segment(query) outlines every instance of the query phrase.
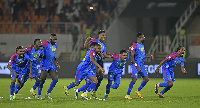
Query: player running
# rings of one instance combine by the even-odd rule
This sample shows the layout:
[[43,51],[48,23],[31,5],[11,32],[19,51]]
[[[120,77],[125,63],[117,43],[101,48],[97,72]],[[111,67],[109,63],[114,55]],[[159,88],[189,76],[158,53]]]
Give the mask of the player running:
[[175,82],[173,68],[178,64],[180,64],[182,73],[186,74],[187,72],[184,67],[184,60],[183,56],[185,52],[185,48],[183,46],[179,46],[176,51],[177,52],[172,53],[166,57],[166,58],[161,61],[155,72],[157,75],[159,71],[159,69],[162,65],[163,78],[165,83],[156,83],[155,86],[155,92],[157,95],[158,91],[159,87],[165,87],[158,95],[160,98],[164,98],[163,94],[167,92],[173,85],[174,80]]
[[[30,60],[29,61],[29,57],[26,53],[25,55],[24,52],[23,46],[20,46],[16,47],[16,53],[12,55],[7,66],[8,68],[11,72],[11,77],[10,94],[10,100],[14,100],[16,97],[16,95],[14,93],[15,89],[17,89],[19,91],[22,87],[25,81],[29,78],[33,79],[32,78],[32,64]],[[16,80],[17,78],[17,84],[15,88],[15,85]],[[29,72],[30,69],[30,74]]]
[[146,54],[145,53],[144,45],[143,45],[145,38],[143,34],[142,33],[138,33],[137,36],[137,42],[134,42],[132,46],[131,47],[131,55],[130,55],[132,67],[132,73],[131,78],[132,76],[132,81],[130,82],[127,94],[125,97],[125,99],[133,99],[130,97],[130,93],[138,77],[138,73],[139,74],[142,76],[143,80],[139,88],[134,92],[139,96],[137,97],[144,98],[141,95],[141,90],[147,83],[149,81],[148,74],[145,69],[144,63],[145,59],[145,54],[147,56],[146,57],[151,57],[149,58],[153,59],[153,55],[148,55]]
[[[100,53],[101,51],[101,46],[97,43],[95,42],[91,44],[91,49],[87,51],[86,55],[83,59],[82,61],[78,66],[76,71],[75,82],[72,82],[70,85],[66,86],[68,87],[64,86],[65,94],[68,95],[68,90],[74,87],[79,85],[80,83],[85,77],[85,76],[89,75],[88,76],[92,76],[93,74],[90,75],[88,74],[91,70],[95,70],[96,66],[100,68],[103,72],[105,70],[95,61],[96,55]],[[75,97],[77,99],[78,97],[79,96]]]
[[[106,37],[105,30],[100,30],[98,33],[99,36],[98,39],[92,38],[89,36],[86,40],[84,44],[84,48],[85,48],[90,44],[94,42],[97,42],[101,47],[101,54],[98,58],[97,56],[97,63],[100,64],[101,67],[103,67],[103,58],[108,58],[112,57],[109,55],[111,54],[106,52],[106,47],[104,43],[102,42],[104,41]],[[97,68],[97,74],[98,82],[94,90],[93,89],[93,94],[92,92],[91,97],[96,98],[97,98],[97,93],[96,95],[97,90],[100,85],[102,80],[103,80],[104,75],[102,71],[101,70]]]
[[37,94],[33,91],[39,86],[41,80],[40,75],[38,72],[37,65],[39,57],[42,58],[44,51],[43,53],[43,49],[41,49],[41,40],[39,39],[35,39],[34,41],[34,45],[31,46],[26,48],[25,51],[29,56],[30,59],[32,63],[32,77],[35,78],[36,81],[34,86],[31,88],[30,92],[33,96],[34,98],[36,95]]
[[[110,88],[116,89],[118,88],[120,83],[121,77],[123,70],[124,67],[129,58],[129,51],[123,50],[122,51],[121,49],[120,54],[111,54],[111,56],[113,59],[113,61],[109,68],[108,77],[107,76],[108,82],[108,84],[106,86],[106,92],[104,96],[104,99],[108,99],[108,95],[110,92]],[[112,82],[114,81],[114,83],[112,86]]]
[[[45,98],[47,98],[51,100],[52,99],[50,95],[51,92],[55,86],[58,81],[58,76],[56,72],[56,67],[57,65],[58,69],[60,69],[60,65],[59,64],[56,60],[55,55],[57,46],[56,41],[57,41],[57,37],[56,34],[51,34],[50,36],[50,40],[45,41],[41,43],[41,47],[42,46],[44,51],[44,55],[42,59],[41,60],[40,64],[41,74],[41,80],[40,84],[38,88],[39,89],[38,94],[38,99],[42,100],[41,96],[41,92],[43,87],[43,83],[44,84],[48,73],[49,73],[52,79],[52,81],[48,90],[46,94],[45,93]],[[54,61],[56,62],[56,66],[54,65]]]

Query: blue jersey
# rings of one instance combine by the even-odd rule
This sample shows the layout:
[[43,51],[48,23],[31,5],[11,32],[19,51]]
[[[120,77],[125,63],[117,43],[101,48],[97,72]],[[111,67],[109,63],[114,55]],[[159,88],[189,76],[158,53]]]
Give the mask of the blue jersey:
[[166,57],[167,59],[166,63],[162,66],[166,68],[167,68],[171,71],[173,71],[173,69],[177,64],[181,64],[179,65],[184,66],[184,58],[182,57],[179,58],[178,56],[178,52],[173,52],[175,53],[172,53]]
[[129,58],[129,54],[128,53],[127,57],[125,61],[121,61],[120,58],[120,54],[113,54],[115,53],[111,54],[111,56],[113,59],[113,61],[109,68],[109,72],[122,73],[124,67]]
[[93,56],[95,59],[96,55],[94,48],[91,48],[91,49],[87,51],[85,56],[82,61],[78,66],[77,69],[79,69],[81,71],[87,69],[95,69],[96,65],[93,64],[90,60],[90,56]]
[[[137,64],[144,64],[145,58],[145,52],[144,45],[142,44],[137,43],[133,43],[133,45],[131,47],[131,52],[135,52],[135,56],[134,59]],[[133,65],[132,61],[131,62]]]
[[27,72],[27,69],[29,69],[29,56],[27,54],[23,54],[25,55],[21,58],[18,58],[17,55],[17,53],[16,53],[12,55],[9,61],[9,65],[10,63],[12,70],[13,68],[13,71],[17,72],[19,74]]
[[55,58],[55,54],[57,46],[56,42],[55,45],[52,45],[49,40],[48,40],[43,42],[42,41],[41,46],[43,46],[44,55],[42,59],[41,58],[41,63],[40,63],[42,66],[43,67],[53,66],[55,64],[53,62]]
[[32,63],[32,67],[34,68],[38,68],[37,67],[38,60],[40,56],[43,56],[43,49],[38,49],[40,50],[35,51],[34,46],[29,46],[31,47],[27,47],[25,50],[25,51],[28,55]]
[[97,39],[93,38],[89,41],[90,43],[90,44],[94,42],[97,42],[101,47],[101,53],[104,54],[106,53],[106,48],[105,44],[104,44]]

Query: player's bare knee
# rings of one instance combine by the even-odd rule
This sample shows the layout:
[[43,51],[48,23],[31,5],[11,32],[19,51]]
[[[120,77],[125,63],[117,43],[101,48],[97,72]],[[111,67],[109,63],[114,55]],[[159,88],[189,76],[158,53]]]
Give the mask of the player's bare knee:
[[132,81],[135,82],[137,81],[137,78],[132,78]]
[[80,84],[77,82],[75,82],[75,86],[78,86]]
[[149,78],[145,78],[144,81],[147,82],[149,81]]
[[39,77],[35,77],[35,80],[39,82],[41,82],[41,78]]
[[173,82],[171,81],[167,84],[172,87],[173,86]]
[[98,82],[98,80],[96,79],[92,81],[92,82],[97,84]]

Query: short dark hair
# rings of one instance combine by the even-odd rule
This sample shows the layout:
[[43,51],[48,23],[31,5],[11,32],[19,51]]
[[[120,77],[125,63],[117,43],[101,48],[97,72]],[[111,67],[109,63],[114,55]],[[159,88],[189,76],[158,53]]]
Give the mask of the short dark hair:
[[96,42],[92,42],[90,45],[90,47],[101,46]]
[[54,33],[52,33],[51,36],[56,36],[56,34]]
[[127,53],[127,51],[123,49],[120,51],[120,54]]
[[138,34],[137,32],[137,37],[141,36],[142,35],[144,34],[140,32]]
[[105,30],[100,30],[98,33],[98,34],[105,33]]
[[16,53],[19,49],[23,49],[23,46],[17,46],[16,49]]
[[40,41],[39,37],[38,39],[35,39],[34,42],[34,46],[36,43],[36,41]]
[[176,50],[177,53],[178,51],[179,50],[184,46],[180,45]]

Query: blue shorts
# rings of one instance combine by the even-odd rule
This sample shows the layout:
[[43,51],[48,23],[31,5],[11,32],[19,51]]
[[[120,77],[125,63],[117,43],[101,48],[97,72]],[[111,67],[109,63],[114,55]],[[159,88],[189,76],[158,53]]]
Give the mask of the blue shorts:
[[142,70],[138,72],[136,67],[134,66],[136,65],[132,65],[132,73],[131,77],[138,78],[138,74],[141,74],[139,75],[143,77],[144,76],[148,76],[148,72],[147,74],[146,69],[144,65],[138,65],[141,69]]
[[[14,70],[13,71],[17,73],[17,78],[18,78],[25,73],[29,73],[30,71],[30,69],[26,68],[21,68],[23,69],[19,68]],[[11,78],[12,79],[16,78],[14,74],[15,73],[10,72]]]
[[40,77],[40,73],[39,75],[37,67],[32,67],[32,76],[33,78],[38,77]]
[[85,82],[88,83],[92,83],[92,82],[86,75],[85,77]]
[[80,71],[78,68],[76,71],[75,80],[78,84],[79,83],[85,78],[85,74],[84,71]]
[[84,70],[86,74],[84,74],[88,77],[91,77],[96,76],[96,70],[94,69],[87,69],[89,70]]
[[29,72],[28,72],[26,73],[25,73],[18,75],[18,79],[23,83],[24,83],[28,80],[29,76]]
[[53,65],[47,66],[42,66],[40,69],[43,71],[49,71],[56,70],[56,68],[54,64]]
[[121,76],[122,74],[121,73],[109,72],[108,73],[107,79],[113,81],[113,79],[116,84],[120,84]]
[[175,81],[174,75],[174,72],[173,71],[169,71],[169,69],[165,67],[162,67],[163,75],[164,82],[174,81],[173,82]]

